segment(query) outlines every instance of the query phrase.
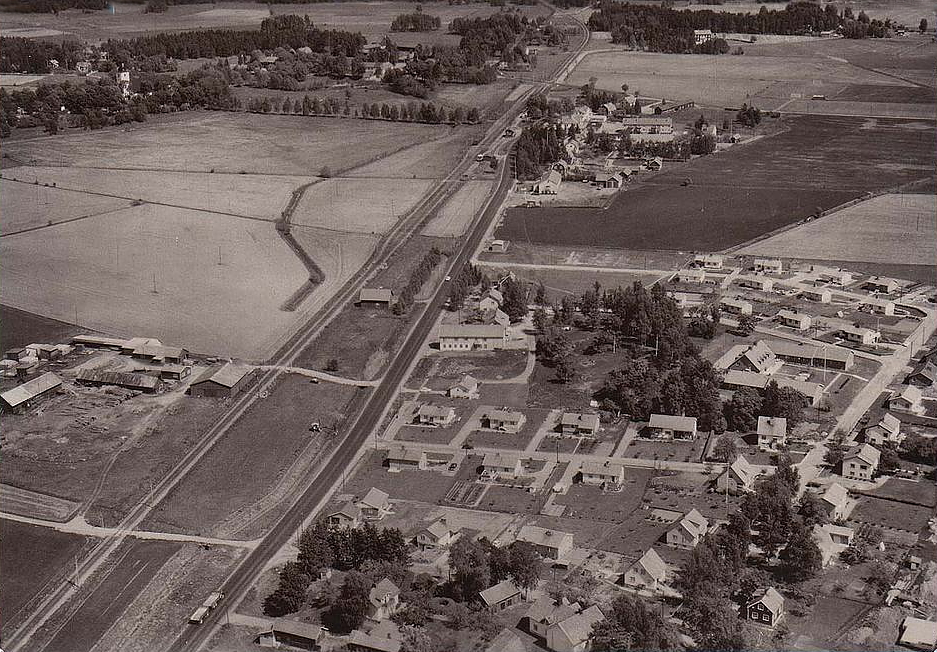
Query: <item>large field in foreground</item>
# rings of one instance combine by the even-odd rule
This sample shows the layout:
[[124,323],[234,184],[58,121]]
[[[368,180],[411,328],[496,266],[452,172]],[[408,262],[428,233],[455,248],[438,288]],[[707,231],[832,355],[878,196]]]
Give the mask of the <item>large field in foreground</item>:
[[[508,210],[503,225],[496,231],[497,237],[518,241],[545,244],[672,250],[718,250],[740,244],[808,216],[819,208],[829,209],[872,190],[897,186],[931,175],[935,161],[932,123],[848,118],[806,117],[785,119],[787,131],[684,164],[665,164],[664,171],[619,194],[608,209],[517,208]],[[681,186],[686,177],[692,180],[691,186]]]
[[892,263],[899,261],[906,264],[933,265],[937,260],[937,196],[918,194],[890,194],[877,197],[774,236],[744,248],[739,253],[818,259],[854,260],[858,262]]
[[184,171],[296,175],[302,177],[317,175],[325,165],[335,174],[391,154],[411,144],[430,140],[449,133],[450,127],[388,122],[222,112],[190,112],[154,118],[143,124],[90,132],[73,132],[57,136],[4,142],[4,167],[15,165],[42,165]]
[[112,213],[0,239],[0,299],[4,304],[61,320],[76,320],[82,326],[121,336],[151,335],[198,352],[254,357],[270,347],[292,324],[296,315],[280,311],[281,304],[308,278],[307,271],[270,224],[190,210],[144,205]]

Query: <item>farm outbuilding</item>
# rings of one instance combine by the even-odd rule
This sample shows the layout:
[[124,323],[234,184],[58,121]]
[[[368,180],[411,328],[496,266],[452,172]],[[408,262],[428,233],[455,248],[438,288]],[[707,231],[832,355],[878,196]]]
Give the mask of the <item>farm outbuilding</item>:
[[159,386],[159,379],[154,376],[136,373],[128,373],[82,369],[76,379],[79,384],[98,387],[108,385],[116,386],[135,391],[140,391],[146,393],[155,393]]
[[47,372],[36,378],[0,394],[0,403],[4,409],[8,409],[17,412],[25,411],[38,399],[56,392],[62,385],[61,379],[52,372]]
[[244,388],[250,375],[251,367],[232,363],[227,363],[222,366],[210,368],[197,380],[192,383],[189,389],[189,394],[196,397],[203,397],[224,398],[234,396]]
[[362,288],[359,294],[358,305],[362,306],[379,307],[389,307],[393,302],[395,297],[393,291],[387,288]]

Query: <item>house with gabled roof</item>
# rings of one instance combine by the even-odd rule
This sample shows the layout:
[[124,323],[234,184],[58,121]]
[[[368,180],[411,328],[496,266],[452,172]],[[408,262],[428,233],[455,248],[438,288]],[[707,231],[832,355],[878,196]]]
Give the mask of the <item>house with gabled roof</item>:
[[697,433],[697,419],[692,417],[658,414],[652,414],[645,432],[645,436],[654,439],[691,441],[696,439]]
[[922,402],[922,393],[919,387],[913,385],[909,385],[904,387],[900,393],[889,399],[888,405],[889,409],[912,414],[920,414],[924,412],[924,408]]
[[739,371],[763,374],[772,374],[783,365],[772,350],[762,339],[750,345],[741,344],[733,346],[714,363],[715,368],[725,371]]
[[624,572],[619,582],[625,586],[657,592],[661,590],[667,582],[668,574],[667,565],[653,548],[649,548],[642,556]]
[[525,616],[527,630],[532,634],[542,639],[546,639],[548,628],[583,610],[578,602],[570,602],[564,597],[558,600],[545,596],[533,603]]
[[753,264],[755,272],[766,273],[781,274],[783,271],[783,262],[778,258],[755,258]]
[[727,469],[717,480],[717,490],[721,492],[727,491],[734,494],[750,491],[754,488],[754,484],[758,474],[756,470],[743,455],[739,455]]
[[470,375],[466,374],[458,383],[449,387],[447,393],[450,398],[475,399],[479,398],[479,383],[477,379]]
[[347,649],[351,652],[400,652],[402,645],[401,641],[387,636],[377,636],[355,629],[349,635],[347,641]]
[[495,613],[502,611],[522,602],[521,589],[511,580],[505,580],[480,592],[479,597],[482,603],[490,612]]
[[845,519],[848,506],[848,493],[846,489],[838,483],[833,483],[826,488],[820,496],[821,503],[825,508],[829,518],[833,521]]
[[830,290],[825,288],[811,287],[803,289],[801,293],[802,298],[821,303],[831,303],[832,299],[832,294]]
[[866,346],[870,346],[879,342],[882,334],[878,331],[870,328],[847,325],[841,328],[839,332],[840,336],[845,340],[849,342]]
[[783,617],[784,613],[784,599],[777,590],[772,587],[769,587],[757,593],[753,597],[748,603],[746,609],[747,618],[751,622],[760,624],[769,627],[775,627]]
[[844,477],[857,480],[862,480],[871,481],[877,471],[880,460],[880,451],[869,444],[863,444],[852,449],[845,454],[842,463],[842,473]]
[[625,472],[622,464],[612,462],[608,460],[602,461],[585,460],[581,464],[580,472],[581,476],[581,480],[582,484],[599,485],[609,484],[620,485],[624,483]]
[[668,530],[665,536],[665,540],[668,545],[678,548],[685,549],[692,549],[696,547],[709,530],[709,521],[694,507],[680,519],[675,526]]
[[781,309],[777,315],[777,320],[783,325],[801,331],[808,330],[812,324],[812,319],[810,315],[787,309]]
[[855,532],[852,528],[836,525],[828,523],[823,525],[815,525],[813,529],[813,535],[821,554],[821,562],[824,567],[828,566],[836,560],[842,551],[849,547],[853,541]]
[[425,470],[428,465],[428,461],[426,452],[418,448],[407,446],[400,446],[389,449],[385,458],[389,471],[394,472],[399,472],[405,470]]
[[55,373],[47,372],[35,378],[0,394],[0,403],[5,408],[18,413],[25,411],[36,401],[42,397],[52,395],[62,387],[62,381]]
[[595,624],[604,620],[605,616],[597,606],[594,605],[549,627],[547,631],[546,646],[552,652],[584,652],[590,649],[592,640],[592,634]]
[[771,448],[775,449],[785,445],[787,441],[787,419],[783,417],[758,416],[757,437],[758,445],[762,447]]
[[678,281],[684,283],[703,284],[706,280],[706,274],[704,270],[699,268],[689,268],[687,269],[682,269],[678,271],[676,276]]
[[419,407],[416,416],[417,422],[422,425],[441,427],[449,426],[456,418],[456,413],[453,407],[433,404],[424,404]]
[[563,412],[560,421],[560,428],[563,434],[569,436],[590,436],[594,437],[598,432],[600,425],[600,420],[599,415],[595,414],[567,412]]
[[198,379],[191,383],[188,392],[191,396],[204,397],[229,397],[233,396],[246,387],[252,368],[248,366],[229,362],[218,368],[210,368]]
[[696,265],[705,269],[722,269],[724,264],[724,256],[717,254],[698,254],[693,258]]
[[363,519],[360,507],[353,501],[348,501],[338,510],[329,514],[326,518],[326,522],[329,528],[334,529],[347,528],[357,528],[361,523]]
[[515,454],[504,452],[491,452],[485,454],[482,464],[482,475],[495,479],[502,477],[515,478],[522,474],[523,468],[523,464],[521,458]]
[[937,383],[937,365],[927,359],[917,365],[905,379],[905,384],[914,385],[920,387],[930,387]]
[[388,619],[396,613],[400,606],[400,590],[391,580],[385,577],[377,583],[372,585],[369,595],[369,600],[370,604],[368,617],[373,620],[379,621]]
[[372,487],[362,499],[357,504],[361,509],[362,516],[367,520],[378,520],[384,517],[390,510],[389,494],[379,489]]
[[393,290],[388,288],[362,288],[359,293],[358,301],[358,305],[362,306],[385,307],[389,307],[394,302],[395,298]]
[[864,434],[866,443],[879,448],[887,444],[899,444],[904,438],[901,432],[901,424],[897,417],[891,414],[886,412],[876,424],[865,429]]
[[565,558],[574,546],[574,534],[530,525],[524,525],[517,535],[517,541],[525,542],[533,546],[542,557],[555,560]]
[[441,548],[449,546],[457,536],[459,529],[450,525],[445,517],[437,520],[419,532],[415,538],[418,545],[422,548]]
[[736,282],[742,287],[754,289],[764,292],[770,292],[773,288],[774,284],[774,280],[768,277],[749,275],[741,275],[736,278]]
[[496,409],[485,411],[481,416],[481,423],[482,427],[494,430],[500,430],[506,432],[514,433],[518,432],[526,421],[525,415],[519,411]]
[[719,305],[721,310],[731,315],[735,315],[740,316],[745,315],[749,316],[753,314],[753,305],[751,302],[741,299],[726,297],[721,300]]

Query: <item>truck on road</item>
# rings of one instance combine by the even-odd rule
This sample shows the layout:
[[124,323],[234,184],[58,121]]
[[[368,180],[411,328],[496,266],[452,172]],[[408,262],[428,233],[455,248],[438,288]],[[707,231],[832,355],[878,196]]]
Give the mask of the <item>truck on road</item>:
[[192,614],[189,619],[189,623],[194,624],[202,624],[209,613],[221,602],[224,597],[224,592],[216,591],[210,594],[201,605]]

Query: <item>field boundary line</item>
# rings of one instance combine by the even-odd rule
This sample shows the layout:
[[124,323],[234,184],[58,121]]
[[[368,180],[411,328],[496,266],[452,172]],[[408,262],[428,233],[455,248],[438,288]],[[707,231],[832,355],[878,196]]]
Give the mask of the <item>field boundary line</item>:
[[107,210],[96,213],[89,214],[66,219],[49,224],[45,224],[32,227],[28,227],[17,231],[0,233],[1,238],[29,233],[44,229],[49,229],[58,226],[105,215],[127,209],[133,207],[131,203],[130,205]]

